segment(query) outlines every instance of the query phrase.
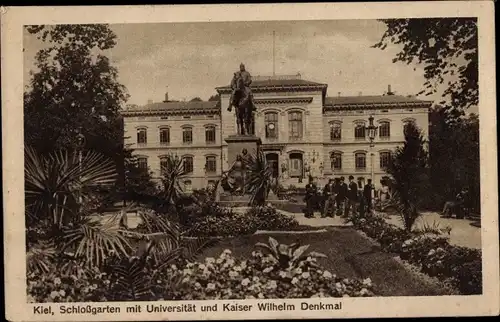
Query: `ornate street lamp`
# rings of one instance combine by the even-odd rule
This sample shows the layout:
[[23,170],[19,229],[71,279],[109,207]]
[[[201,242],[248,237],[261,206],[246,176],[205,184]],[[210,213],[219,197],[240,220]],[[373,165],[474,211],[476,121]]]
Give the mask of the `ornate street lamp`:
[[369,120],[369,124],[366,128],[370,142],[370,146],[371,172],[371,178],[373,184],[374,182],[374,154],[373,149],[374,145],[374,141],[378,127],[374,125],[374,118],[371,114],[368,120]]

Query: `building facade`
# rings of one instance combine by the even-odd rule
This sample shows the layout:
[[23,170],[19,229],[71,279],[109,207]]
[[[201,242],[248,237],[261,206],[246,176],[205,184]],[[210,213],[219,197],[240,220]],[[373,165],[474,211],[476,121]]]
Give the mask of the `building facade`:
[[[309,174],[323,182],[334,176],[353,176],[362,184],[373,175],[376,187],[384,175],[392,151],[404,142],[404,129],[406,124],[413,122],[421,129],[426,138],[428,134],[428,111],[432,102],[391,94],[390,89],[382,96],[327,96],[327,85],[305,80],[298,75],[293,76],[255,77],[252,86],[257,110],[255,114],[255,134],[262,139],[262,148],[277,177],[285,187],[290,185],[305,186]],[[182,183],[186,191],[207,186],[231,166],[227,159],[227,144],[224,139],[237,132],[234,112],[227,111],[231,89],[226,86],[215,88],[220,96],[220,102],[170,102],[167,97],[164,102],[130,107],[123,112],[124,117],[126,144],[134,150],[142,167],[151,169],[156,177],[161,176],[161,162],[168,154],[183,158],[186,172]],[[370,115],[374,117],[374,123],[378,128],[372,147],[366,129]]]

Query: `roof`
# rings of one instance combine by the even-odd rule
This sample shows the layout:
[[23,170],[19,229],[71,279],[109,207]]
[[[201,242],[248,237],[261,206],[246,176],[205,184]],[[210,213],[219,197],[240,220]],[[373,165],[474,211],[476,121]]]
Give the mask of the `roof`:
[[[252,83],[250,87],[255,91],[282,91],[305,90],[320,90],[326,93],[327,84],[324,84],[306,80],[300,78],[300,74],[292,77],[269,76],[269,77],[258,76],[252,79]],[[230,84],[225,86],[217,87],[216,90],[220,93],[229,93],[231,90]]]
[[126,115],[145,114],[169,114],[173,115],[188,114],[202,114],[213,113],[218,114],[220,113],[220,109],[217,101],[184,101],[180,102],[163,102],[147,104],[143,106],[132,106],[127,108],[122,114]]
[[343,109],[351,107],[359,109],[360,108],[385,107],[418,106],[428,106],[432,104],[432,101],[421,100],[411,96],[393,95],[380,95],[376,96],[351,96],[329,97],[325,97],[325,109]]

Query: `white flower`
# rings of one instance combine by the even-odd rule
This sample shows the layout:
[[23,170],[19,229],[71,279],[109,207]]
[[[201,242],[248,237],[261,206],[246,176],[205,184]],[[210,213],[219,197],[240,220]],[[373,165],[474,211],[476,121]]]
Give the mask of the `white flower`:
[[428,254],[428,256],[431,256],[435,254],[437,252],[433,249],[431,249]]
[[207,257],[205,260],[206,263],[209,264],[213,264],[215,261],[216,260],[212,257]]
[[255,276],[251,279],[255,282],[259,281],[259,277],[257,276]]
[[369,293],[369,292],[366,288],[362,288],[360,292],[360,295],[368,295]]
[[172,264],[171,267],[171,269],[175,271],[176,269],[177,271],[177,266],[174,264]]
[[189,263],[185,266],[188,268],[190,268],[194,267],[194,263]]
[[187,268],[183,270],[183,274],[186,275],[190,275],[192,274],[192,270],[188,268]]
[[221,264],[224,260],[222,258],[218,258],[216,261],[217,264]]
[[201,288],[201,284],[198,282],[196,282],[194,286],[196,287],[194,288]]
[[54,299],[59,296],[59,292],[55,291],[53,291],[50,293],[50,297],[53,299]]
[[348,294],[344,294],[343,297],[350,297]]
[[243,286],[247,286],[250,282],[251,281],[247,278],[246,278],[242,280],[241,283]]
[[332,278],[332,274],[328,271],[325,270],[323,274],[323,277],[328,279]]
[[277,282],[275,280],[271,280],[270,282],[269,280],[268,287],[272,289],[276,289],[277,287]]
[[299,267],[300,268],[296,268],[294,272],[294,273],[298,275],[302,273],[302,269]]
[[185,277],[181,282],[182,283],[187,283],[189,281],[189,277]]
[[287,272],[284,271],[280,271],[279,274],[280,277],[283,278],[287,277],[288,273],[287,275]]
[[208,289],[206,290],[214,290],[215,288],[215,284],[213,283],[208,283],[206,288]]
[[299,280],[295,277],[294,277],[291,282],[292,284],[296,284],[298,281]]
[[263,271],[263,273],[268,273],[272,271],[274,269],[271,267],[266,267]]
[[66,294],[64,290],[60,290],[59,293],[63,298]]
[[308,272],[303,272],[301,275],[302,278],[306,279],[310,277],[310,273]]
[[229,274],[230,277],[236,277],[240,274],[239,273],[234,271],[230,271]]
[[223,254],[228,254],[228,255],[232,253],[231,250],[227,249],[226,248],[223,252]]
[[261,293],[259,293],[258,296],[258,298],[263,299],[265,298],[263,294]]
[[342,284],[339,282],[338,281],[335,285],[336,289],[342,289]]
[[233,270],[238,272],[241,271],[242,271],[242,267],[237,265],[233,267]]
[[362,283],[364,284],[362,285],[365,285],[370,286],[372,282],[370,278],[365,278],[367,279],[364,279]]
[[199,269],[203,270],[207,267],[203,264],[199,264],[198,268],[199,266]]
[[54,285],[58,285],[62,283],[61,282],[60,278],[56,277],[55,279],[54,277]]

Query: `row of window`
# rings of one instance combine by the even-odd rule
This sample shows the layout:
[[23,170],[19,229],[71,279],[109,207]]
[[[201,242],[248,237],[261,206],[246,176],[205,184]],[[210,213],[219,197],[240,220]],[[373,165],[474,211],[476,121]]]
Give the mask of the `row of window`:
[[[342,169],[342,153],[338,152],[333,152],[330,157],[331,165],[331,170],[337,171]],[[356,170],[362,170],[366,169],[366,152],[356,152],[355,155],[355,166]],[[390,164],[391,160],[391,152],[387,151],[379,153],[380,157],[379,160],[380,168],[383,169],[387,168]]]
[[[289,115],[289,140],[300,140],[303,135],[303,117],[301,112],[291,112]],[[265,137],[268,139],[277,139],[279,131],[278,122],[278,112],[269,112],[265,114]],[[334,122],[330,124],[330,141],[339,141],[342,137],[342,130],[340,122]],[[208,144],[215,144],[216,140],[216,130],[215,126],[205,126],[205,142]],[[381,121],[378,129],[380,138],[390,138],[391,128],[389,121]],[[365,123],[360,122],[355,125],[355,139],[362,140],[366,139],[367,133]],[[193,140],[193,132],[192,127],[182,127],[182,144],[192,144]],[[170,144],[170,127],[164,127],[159,129],[160,144],[166,145]],[[147,144],[147,128],[137,128],[137,144],[142,145]],[[405,122],[404,128],[405,133],[408,122]]]
[[[216,156],[205,156],[205,166],[204,168],[206,172],[213,173],[217,172],[217,165]],[[188,174],[193,172],[194,168],[194,160],[192,156],[182,156],[183,164],[183,169],[184,173]],[[138,157],[138,167],[144,171],[148,171],[148,159],[145,157]],[[160,171],[161,175],[163,175],[167,165],[167,161],[166,157],[160,157]]]
[[[205,142],[208,144],[216,144],[216,126],[205,126]],[[163,127],[159,129],[159,134],[160,144],[165,145],[170,144],[170,127]],[[192,127],[182,127],[182,140],[183,144],[192,144],[193,140],[193,131]],[[143,145],[147,144],[148,137],[147,136],[147,128],[137,128],[137,142],[139,145]]]

